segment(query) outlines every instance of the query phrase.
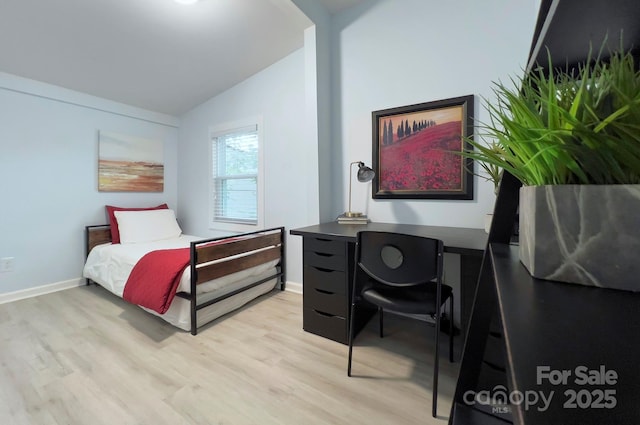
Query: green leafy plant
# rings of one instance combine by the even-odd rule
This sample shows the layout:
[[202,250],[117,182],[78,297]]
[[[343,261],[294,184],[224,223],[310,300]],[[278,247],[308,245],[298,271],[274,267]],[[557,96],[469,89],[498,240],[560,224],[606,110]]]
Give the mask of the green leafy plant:
[[526,185],[593,184],[640,184],[640,74],[630,53],[612,52],[608,61],[596,60],[589,66],[581,66],[576,73],[554,70],[545,73],[542,69],[533,70],[519,80],[512,80],[514,89],[500,83],[495,84],[494,93],[497,99],[495,103],[484,102],[490,117],[489,123],[480,125],[479,132],[482,139],[492,141],[490,145],[474,140],[467,140],[475,148],[462,154],[477,160],[492,179],[499,175],[496,170],[505,169]]
[[[501,167],[492,163],[488,162],[479,162],[480,166],[484,170],[484,174],[478,175],[488,181],[492,182],[494,186],[494,193],[498,194],[497,193],[502,175],[503,171]],[[494,141],[492,141],[488,148],[492,155],[497,156],[502,156],[503,152],[503,148]]]

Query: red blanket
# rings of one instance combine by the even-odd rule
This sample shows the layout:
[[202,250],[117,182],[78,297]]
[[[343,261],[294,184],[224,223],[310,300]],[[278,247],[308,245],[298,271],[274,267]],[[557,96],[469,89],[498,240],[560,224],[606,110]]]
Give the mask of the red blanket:
[[165,313],[169,308],[178,288],[183,271],[190,261],[190,248],[185,248],[152,251],[142,257],[134,267],[125,286],[123,297],[126,301],[151,309],[161,314]]
[[[123,299],[127,301],[150,309],[162,314],[168,310],[175,296],[183,271],[190,262],[190,247],[174,249],[158,250],[147,253],[137,262],[127,280],[123,294]],[[210,242],[204,246],[221,244],[242,239],[246,237],[230,237],[225,239]]]

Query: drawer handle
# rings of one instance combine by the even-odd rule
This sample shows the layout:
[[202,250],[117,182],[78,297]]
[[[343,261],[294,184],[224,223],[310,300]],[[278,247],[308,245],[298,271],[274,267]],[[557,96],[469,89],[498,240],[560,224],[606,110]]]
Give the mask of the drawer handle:
[[327,273],[331,273],[335,271],[334,270],[326,269],[327,268],[316,267],[314,266],[313,268],[321,272]]
[[325,317],[334,317],[336,316],[328,313],[326,313],[322,312],[314,309],[313,311],[318,314]]
[[325,242],[330,242],[333,240],[329,239],[319,238],[314,238],[318,241]]
[[334,254],[327,253],[315,252],[316,255],[323,257],[332,257]]
[[322,294],[329,295],[333,295],[336,293],[328,291],[316,288],[314,288],[315,290],[316,291]]

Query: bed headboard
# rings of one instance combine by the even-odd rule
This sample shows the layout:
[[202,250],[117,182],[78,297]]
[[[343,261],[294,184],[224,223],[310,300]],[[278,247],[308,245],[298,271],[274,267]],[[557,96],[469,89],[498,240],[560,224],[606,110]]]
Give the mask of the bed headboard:
[[93,247],[97,245],[111,242],[111,234],[110,225],[92,225],[90,226],[85,226],[85,250],[86,248],[85,256],[87,256]]

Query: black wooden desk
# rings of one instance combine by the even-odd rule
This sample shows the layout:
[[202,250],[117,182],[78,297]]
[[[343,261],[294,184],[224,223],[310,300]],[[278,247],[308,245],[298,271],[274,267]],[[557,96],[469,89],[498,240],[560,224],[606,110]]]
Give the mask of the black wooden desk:
[[434,226],[382,223],[369,223],[365,225],[353,225],[331,222],[290,230],[290,234],[303,236],[303,326],[305,330],[347,344],[348,319],[353,271],[354,246],[357,232],[364,230],[383,231],[410,234],[440,239],[443,243],[445,252],[460,255],[460,300],[461,322],[463,334],[468,323],[483,253],[487,243],[487,234],[481,229],[474,229]]

